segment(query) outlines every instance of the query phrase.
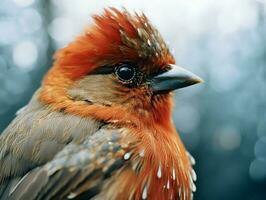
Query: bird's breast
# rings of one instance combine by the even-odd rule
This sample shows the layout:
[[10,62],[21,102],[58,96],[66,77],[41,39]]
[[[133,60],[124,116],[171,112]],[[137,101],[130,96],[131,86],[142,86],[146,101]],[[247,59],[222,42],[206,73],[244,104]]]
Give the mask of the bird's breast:
[[[192,168],[187,152],[179,137],[175,132],[171,133],[167,133],[160,128],[156,130],[146,129],[137,129],[125,130],[127,134],[124,134],[124,144],[132,144],[124,154],[122,158],[128,162],[118,171],[114,175],[106,188],[107,194],[114,195],[115,193],[115,198],[109,198],[112,199],[156,199],[160,200],[169,199],[185,199],[183,200],[191,199],[191,194],[194,189],[195,172]],[[131,141],[129,143],[129,137]]]

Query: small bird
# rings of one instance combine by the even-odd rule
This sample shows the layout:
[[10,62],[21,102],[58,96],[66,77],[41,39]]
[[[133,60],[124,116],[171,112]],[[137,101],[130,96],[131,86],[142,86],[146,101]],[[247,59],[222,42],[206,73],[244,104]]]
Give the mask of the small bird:
[[192,167],[194,160],[186,150],[176,131],[171,117],[172,107],[172,91],[181,88],[202,82],[198,76],[176,65],[173,57],[158,31],[151,24],[144,14],[131,13],[124,9],[120,10],[111,7],[104,10],[103,14],[93,16],[94,22],[83,33],[67,46],[56,53],[54,64],[45,76],[41,86],[35,93],[29,103],[18,113],[16,117],[0,136],[0,200],[33,200],[70,199],[79,200],[83,199],[106,200],[137,200],[141,199],[162,200],[174,199],[185,200],[192,199],[195,186],[196,175]]

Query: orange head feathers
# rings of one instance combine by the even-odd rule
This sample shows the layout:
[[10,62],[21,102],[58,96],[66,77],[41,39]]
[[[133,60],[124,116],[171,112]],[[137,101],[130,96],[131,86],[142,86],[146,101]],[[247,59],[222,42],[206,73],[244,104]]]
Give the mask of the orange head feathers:
[[114,8],[106,9],[103,15],[95,15],[94,18],[95,23],[87,29],[85,33],[64,49],[60,50],[56,55],[56,64],[66,71],[70,70],[68,75],[72,78],[79,78],[82,76],[86,75],[95,69],[107,65],[113,65],[127,61],[136,63],[145,70],[157,71],[161,68],[163,68],[165,64],[174,63],[174,59],[162,38],[158,32],[150,23],[144,14],[140,15],[137,14],[131,15],[125,10],[121,12]]
[[[95,23],[88,28],[86,32],[66,47],[60,50],[56,53],[54,65],[48,73],[43,83],[39,99],[46,104],[50,105],[54,109],[84,116],[89,116],[106,121],[111,120],[121,120],[125,118],[129,121],[138,121],[140,116],[147,121],[169,121],[171,104],[168,92],[174,89],[197,83],[199,79],[191,74],[187,73],[183,70],[177,69],[178,77],[174,77],[172,73],[167,74],[172,81],[168,82],[164,80],[164,76],[160,76],[164,72],[167,72],[174,67],[174,60],[161,36],[158,32],[150,23],[145,15],[132,15],[125,10],[119,11],[113,7],[105,10],[103,15],[99,16],[94,16]],[[133,76],[130,83],[126,80],[122,80],[117,70],[121,70],[128,76]],[[132,74],[127,75],[130,69]],[[153,83],[156,83],[154,89],[153,91]],[[153,79],[157,75],[157,79]],[[110,112],[106,111],[110,108]]]

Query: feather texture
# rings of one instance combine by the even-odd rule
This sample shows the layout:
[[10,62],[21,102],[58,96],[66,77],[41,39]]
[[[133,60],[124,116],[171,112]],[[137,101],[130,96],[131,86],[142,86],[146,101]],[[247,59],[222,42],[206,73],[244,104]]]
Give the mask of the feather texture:
[[[192,192],[196,190],[194,183],[196,176],[192,168],[193,161],[188,154],[177,133],[171,118],[172,104],[172,96],[170,92],[160,93],[154,93],[147,84],[151,76],[165,71],[169,65],[175,62],[160,34],[150,23],[146,16],[137,14],[132,15],[125,10],[121,11],[114,8],[110,8],[105,10],[103,15],[94,16],[95,23],[88,28],[86,32],[66,47],[56,52],[54,65],[46,75],[41,87],[35,94],[27,106],[19,112],[17,116],[0,137],[0,199],[24,200],[81,199],[109,200],[126,199],[133,200],[144,199],[161,200],[172,199],[187,200],[192,198]],[[134,62],[146,82],[141,82],[136,86],[128,85],[122,82],[113,74],[94,74],[95,70],[99,69],[104,66],[114,70],[120,62]]]

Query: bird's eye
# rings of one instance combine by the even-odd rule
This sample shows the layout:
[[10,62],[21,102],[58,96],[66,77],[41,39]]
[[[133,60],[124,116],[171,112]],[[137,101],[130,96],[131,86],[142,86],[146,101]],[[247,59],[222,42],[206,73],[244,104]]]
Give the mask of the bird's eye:
[[125,82],[129,82],[133,81],[134,77],[135,77],[136,71],[135,66],[131,64],[122,64],[120,65],[116,68],[115,73],[120,80]]

